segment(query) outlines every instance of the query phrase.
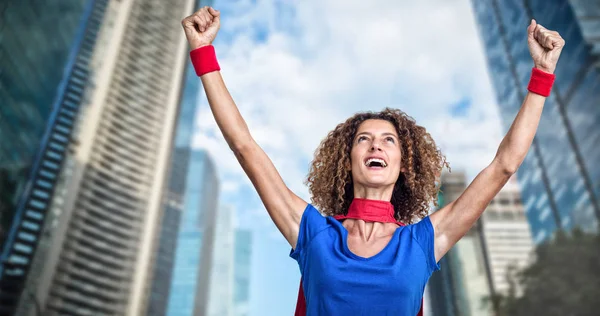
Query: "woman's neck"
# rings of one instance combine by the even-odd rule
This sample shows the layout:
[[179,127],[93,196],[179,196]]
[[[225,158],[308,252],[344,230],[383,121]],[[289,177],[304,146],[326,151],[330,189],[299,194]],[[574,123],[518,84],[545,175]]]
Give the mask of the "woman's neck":
[[390,201],[393,193],[393,186],[386,188],[373,188],[361,186],[354,186],[354,198],[358,198],[367,199],[371,200]]
[[364,242],[369,242],[375,239],[387,236],[393,233],[393,232],[398,226],[398,225],[391,223],[368,222],[358,219],[347,219],[341,224],[347,229],[349,236],[357,236]]

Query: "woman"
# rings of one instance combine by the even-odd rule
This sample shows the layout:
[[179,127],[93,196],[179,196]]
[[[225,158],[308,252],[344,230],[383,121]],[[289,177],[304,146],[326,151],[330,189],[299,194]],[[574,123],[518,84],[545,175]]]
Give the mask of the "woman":
[[513,124],[502,141],[494,159],[474,180],[458,199],[429,216],[430,203],[435,203],[439,187],[439,175],[447,162],[426,130],[400,110],[386,109],[377,113],[361,113],[353,116],[330,132],[317,150],[307,180],[312,198],[310,205],[288,189],[268,157],[252,137],[222,79],[212,44],[220,25],[219,12],[208,6],[181,21],[191,49],[190,56],[201,79],[214,117],[227,142],[257,191],[272,220],[292,247],[291,257],[297,260],[302,274],[307,315],[415,315],[419,311],[424,288],[432,272],[439,269],[438,262],[451,247],[468,231],[492,199],[520,166],[533,140],[545,101],[554,79],[553,73],[564,42],[557,32],[547,30],[533,20],[527,29],[528,43],[534,65],[529,91]]

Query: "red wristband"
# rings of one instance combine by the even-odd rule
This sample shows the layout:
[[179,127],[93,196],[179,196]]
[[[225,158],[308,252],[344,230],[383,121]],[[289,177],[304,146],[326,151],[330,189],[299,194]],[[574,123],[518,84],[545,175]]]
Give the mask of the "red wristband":
[[195,70],[197,76],[201,76],[207,73],[220,70],[220,67],[217,61],[215,50],[213,45],[206,45],[208,46],[203,46],[190,51],[190,57]]
[[530,81],[528,86],[528,90],[533,93],[535,93],[547,97],[549,96],[555,79],[555,75],[543,71],[534,67],[532,70]]

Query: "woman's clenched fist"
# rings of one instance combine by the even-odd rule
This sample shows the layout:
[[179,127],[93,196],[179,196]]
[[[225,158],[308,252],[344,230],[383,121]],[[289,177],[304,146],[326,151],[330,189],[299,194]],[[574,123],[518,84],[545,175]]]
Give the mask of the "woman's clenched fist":
[[554,73],[559,57],[564,46],[565,42],[558,32],[546,29],[534,20],[532,20],[528,28],[528,45],[535,67],[548,73]]
[[193,14],[187,17],[182,20],[182,25],[188,41],[192,50],[204,46],[211,45],[216,36],[220,26],[220,12],[211,7],[205,6]]

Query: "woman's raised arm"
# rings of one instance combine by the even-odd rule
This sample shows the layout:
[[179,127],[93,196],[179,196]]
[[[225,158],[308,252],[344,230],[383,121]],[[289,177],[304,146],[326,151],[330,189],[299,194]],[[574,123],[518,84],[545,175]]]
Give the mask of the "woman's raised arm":
[[436,260],[440,260],[443,255],[461,238],[465,235],[486,208],[489,203],[517,170],[525,158],[534,138],[541,117],[544,104],[554,79],[553,74],[559,57],[565,42],[557,32],[548,30],[533,20],[527,30],[529,48],[534,64],[529,90],[521,107],[509,130],[500,144],[495,157],[490,165],[481,171],[459,198],[431,215],[431,219],[435,232],[435,252]]
[[[200,76],[207,96],[210,107],[217,124],[229,146],[257,191],[272,220],[293,248],[296,244],[301,217],[307,203],[288,189],[275,167],[269,158],[252,137],[246,123],[240,113],[227,88],[219,71],[212,71]],[[220,12],[210,7],[204,7],[192,15],[183,19],[182,24],[187,38],[192,50],[202,47],[211,45],[220,27]]]

